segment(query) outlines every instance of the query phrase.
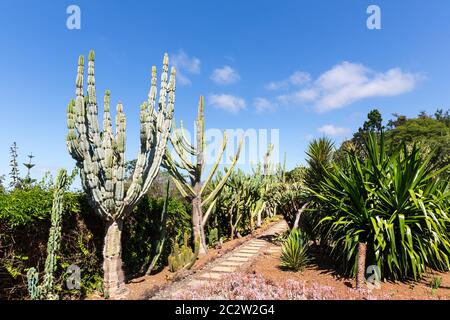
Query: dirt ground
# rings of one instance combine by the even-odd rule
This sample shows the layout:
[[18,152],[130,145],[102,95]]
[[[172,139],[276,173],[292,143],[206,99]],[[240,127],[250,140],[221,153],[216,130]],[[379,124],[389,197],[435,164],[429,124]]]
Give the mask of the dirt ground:
[[[338,273],[329,258],[318,253],[314,248],[312,252],[313,259],[307,268],[301,272],[288,271],[280,268],[279,252],[268,251],[260,254],[247,270],[239,270],[260,275],[274,283],[282,283],[289,279],[305,282],[306,286],[315,285],[331,287],[338,299],[367,299],[365,298],[384,300],[450,300],[450,272],[442,273],[431,271],[418,282],[381,282],[381,288],[371,290],[370,294],[363,295],[354,289],[355,280],[344,277]],[[203,269],[216,259],[233,250],[244,242],[260,235],[278,221],[265,223],[262,228],[244,237],[225,242],[220,248],[212,249],[198,260],[193,269],[188,272],[171,273],[167,267],[155,274],[132,279],[126,285],[129,292],[126,299],[133,300],[147,299],[155,292],[170,285],[174,281],[178,281],[191,274]],[[442,282],[439,288],[433,291],[429,284],[433,277],[442,277]],[[93,295],[87,299],[103,299],[98,295]],[[276,247],[272,244],[267,244],[271,247]]]
[[[305,282],[307,286],[315,284],[332,287],[337,295],[339,299],[359,299],[361,296],[354,291],[355,280],[343,277],[338,274],[326,257],[321,257],[316,254],[316,258],[303,272],[294,272],[283,270],[279,267],[280,263],[279,257],[281,253],[272,253],[259,256],[253,263],[248,271],[262,276],[276,283],[291,279]],[[402,282],[381,282],[381,288],[372,290],[370,296],[375,299],[382,300],[437,300],[441,299],[450,300],[450,272],[443,273],[435,272],[430,272],[421,281],[408,283]],[[442,277],[442,282],[439,288],[433,292],[430,286],[430,282],[433,276]]]

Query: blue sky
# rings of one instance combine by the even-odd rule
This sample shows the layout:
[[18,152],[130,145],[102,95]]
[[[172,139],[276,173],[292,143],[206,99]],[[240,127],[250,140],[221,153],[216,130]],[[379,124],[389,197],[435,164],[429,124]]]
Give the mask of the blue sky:
[[[188,128],[192,128],[199,95],[206,96],[206,128],[280,129],[280,156],[286,151],[288,169],[304,162],[304,152],[310,138],[329,134],[338,144],[362,124],[369,110],[379,108],[386,122],[394,112],[413,116],[423,109],[431,113],[438,107],[448,108],[450,99],[450,4],[447,0],[423,1],[339,0],[281,1],[214,1],[210,0],[192,1],[18,1],[2,0],[0,4],[0,68],[2,75],[0,79],[0,174],[9,174],[9,147],[15,140],[19,147],[20,162],[25,162],[29,151],[36,155],[34,175],[39,178],[43,172],[61,167],[72,168],[74,163],[66,151],[66,105],[73,96],[77,57],[93,48],[96,52],[96,78],[99,93],[110,88],[113,102],[123,102],[128,121],[128,159],[134,158],[138,148],[138,106],[146,98],[152,64],[160,68],[164,51],[169,53],[179,72],[175,107],[176,119],[183,119]],[[382,30],[369,30],[366,26],[367,8],[371,3],[381,7]],[[81,30],[66,29],[67,8],[72,3],[81,8]]]

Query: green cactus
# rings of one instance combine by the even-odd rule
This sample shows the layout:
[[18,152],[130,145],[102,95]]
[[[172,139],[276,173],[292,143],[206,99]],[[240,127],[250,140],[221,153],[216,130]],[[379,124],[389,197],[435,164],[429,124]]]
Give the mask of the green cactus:
[[104,258],[104,293],[112,298],[119,297],[125,292],[121,253],[121,235],[124,216],[129,214],[147,192],[159,170],[171,129],[175,98],[175,68],[172,67],[169,78],[169,59],[166,53],[164,57],[159,94],[159,101],[157,101],[157,80],[156,67],[152,67],[151,86],[148,96],[148,100],[140,106],[140,149],[130,186],[125,189],[125,172],[126,120],[121,102],[117,106],[115,135],[113,131],[110,110],[110,92],[106,90],[104,98],[103,132],[100,128],[98,118],[98,110],[94,72],[94,63],[95,55],[92,50],[89,54],[87,84],[87,94],[84,93],[84,56],[79,56],[76,83],[76,98],[69,103],[67,115],[68,132],[67,141],[69,152],[79,166],[82,185],[94,210],[106,221],[106,233],[103,252]]
[[[237,151],[227,172],[212,190],[208,194],[203,200],[204,191],[211,189],[210,185],[212,181],[227,145],[227,136],[224,132],[221,149],[208,177],[203,182],[202,175],[205,164],[205,154],[206,150],[204,131],[204,99],[201,95],[199,103],[196,124],[196,147],[193,146],[184,135],[182,121],[180,127],[181,130],[177,130],[174,123],[173,133],[170,140],[174,150],[181,162],[178,162],[173,159],[169,151],[167,151],[164,158],[163,165],[171,175],[179,191],[192,205],[192,223],[194,236],[194,240],[200,242],[200,254],[206,254],[207,248],[204,229],[217,198],[234,168],[238,160],[243,141],[241,140]],[[196,163],[194,164],[189,160],[190,156],[196,156]],[[179,170],[187,171],[188,177],[185,177]],[[203,208],[207,206],[209,208],[203,214]]]
[[184,241],[182,246],[180,247],[178,243],[176,242],[172,249],[172,251],[168,258],[169,271],[174,272],[181,270],[190,270],[193,266],[198,257],[200,245],[199,240],[196,241],[194,245],[194,253],[189,246],[189,242],[190,238],[188,233],[184,233]]
[[63,211],[63,203],[64,193],[68,184],[68,178],[66,170],[63,169],[59,171],[56,181],[53,198],[53,202],[51,216],[51,226],[47,246],[47,256],[45,264],[43,284],[38,285],[39,280],[39,276],[35,268],[30,268],[27,274],[28,288],[32,300],[36,300],[41,299],[54,300],[58,299],[58,295],[54,291],[54,275],[57,265],[57,254],[60,248],[61,232],[61,222]]

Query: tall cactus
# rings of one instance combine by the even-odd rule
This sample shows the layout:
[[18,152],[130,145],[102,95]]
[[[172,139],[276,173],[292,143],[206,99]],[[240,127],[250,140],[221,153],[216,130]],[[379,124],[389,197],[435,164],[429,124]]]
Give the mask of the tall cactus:
[[156,67],[152,66],[151,85],[147,101],[140,106],[140,150],[130,186],[125,191],[125,170],[126,120],[121,102],[117,105],[116,124],[116,133],[113,132],[110,111],[110,92],[106,90],[104,98],[103,131],[101,131],[98,120],[98,111],[94,71],[94,52],[90,51],[89,55],[87,85],[87,95],[84,94],[84,56],[79,56],[76,83],[76,98],[68,104],[67,122],[69,131],[67,141],[69,152],[79,166],[82,185],[88,196],[91,205],[97,214],[101,216],[106,222],[106,233],[103,252],[104,286],[105,295],[115,299],[125,293],[121,253],[121,235],[124,217],[132,212],[133,207],[140,201],[147,192],[158,172],[171,130],[175,98],[175,68],[171,67],[170,78],[168,74],[169,66],[169,59],[166,53],[164,57],[159,94],[159,99],[157,103],[157,76]]
[[[231,174],[238,160],[243,141],[241,140],[237,151],[227,172],[216,186],[209,193],[204,200],[203,196],[208,189],[217,169],[227,145],[227,136],[224,132],[221,148],[217,158],[206,180],[202,181],[202,175],[205,164],[205,158],[206,146],[204,134],[204,99],[202,95],[199,100],[198,111],[198,115],[196,121],[196,146],[194,147],[185,136],[182,121],[180,125],[180,130],[177,130],[174,123],[173,133],[170,138],[174,150],[181,162],[178,162],[173,159],[169,151],[166,152],[163,163],[164,166],[172,176],[177,187],[180,192],[192,205],[192,224],[194,236],[194,242],[199,241],[200,245],[199,252],[200,255],[205,254],[207,250],[204,228],[207,222],[212,209],[214,207],[218,193],[222,190],[228,178]],[[196,163],[194,164],[188,159],[192,156],[196,156]],[[187,171],[188,177],[185,177],[179,170]],[[203,215],[203,207],[209,207]]]
[[58,299],[58,295],[54,293],[54,273],[56,269],[56,257],[60,247],[61,231],[61,224],[63,209],[63,201],[64,193],[68,184],[68,179],[66,170],[63,169],[59,171],[56,181],[53,198],[53,202],[51,216],[51,226],[47,246],[47,254],[44,272],[44,277],[42,285],[38,285],[39,277],[35,268],[30,268],[27,274],[28,284],[28,288],[30,295],[33,300],[41,299],[54,300]]

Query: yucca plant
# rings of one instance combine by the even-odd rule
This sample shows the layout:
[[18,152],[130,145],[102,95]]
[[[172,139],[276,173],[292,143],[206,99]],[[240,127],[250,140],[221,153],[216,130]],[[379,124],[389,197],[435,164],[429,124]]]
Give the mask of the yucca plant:
[[281,256],[280,258],[282,267],[295,271],[302,271],[306,266],[309,261],[308,254],[309,244],[309,240],[305,233],[301,232],[299,229],[295,228],[291,232],[287,240],[283,243]]
[[409,152],[405,146],[400,148],[390,157],[386,156],[383,134],[379,142],[373,133],[366,141],[365,147],[368,157],[362,162],[354,153],[347,156],[346,165],[342,167],[335,166],[327,172],[325,180],[322,184],[320,193],[316,192],[324,218],[320,222],[323,241],[327,244],[333,257],[340,262],[346,274],[355,276],[358,269],[358,248],[366,248],[367,263],[360,260],[360,274],[366,265],[377,265],[380,269],[383,278],[405,279],[411,277],[416,279],[424,273],[427,267],[443,270],[449,270],[450,245],[448,205],[450,196],[449,182],[440,180],[439,173],[446,168],[437,171],[430,163],[430,157],[424,161],[420,159],[420,150],[414,146]]

